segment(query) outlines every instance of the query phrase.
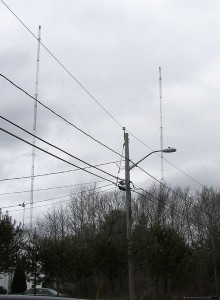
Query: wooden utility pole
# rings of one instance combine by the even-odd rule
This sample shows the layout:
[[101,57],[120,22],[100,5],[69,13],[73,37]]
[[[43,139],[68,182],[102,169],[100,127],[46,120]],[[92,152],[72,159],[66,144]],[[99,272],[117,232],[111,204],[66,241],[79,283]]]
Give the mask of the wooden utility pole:
[[128,133],[124,132],[125,152],[125,176],[126,196],[126,220],[127,236],[127,240],[128,260],[128,272],[129,282],[128,280],[129,288],[129,300],[135,300],[134,278],[134,266],[133,253],[132,232],[131,208],[131,200],[130,179],[130,169],[129,160],[130,162],[129,155],[129,142]]
[[148,157],[154,153],[159,152],[171,153],[176,151],[176,149],[174,148],[169,148],[158,150],[153,151],[145,156],[136,163],[135,163],[130,166],[129,149],[129,140],[128,133],[125,132],[125,128],[122,129],[124,129],[124,133],[125,155],[125,189],[123,185],[121,188],[122,190],[126,190],[126,217],[127,239],[128,261],[129,293],[129,300],[135,300],[135,294],[134,273],[134,264],[133,251],[132,232],[131,199],[130,177],[130,170],[137,166],[138,164]]

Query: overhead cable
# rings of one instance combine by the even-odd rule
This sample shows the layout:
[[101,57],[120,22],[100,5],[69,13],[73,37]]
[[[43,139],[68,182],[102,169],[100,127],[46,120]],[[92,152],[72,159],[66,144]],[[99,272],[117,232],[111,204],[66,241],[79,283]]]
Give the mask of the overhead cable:
[[[77,195],[81,193],[81,191],[80,191],[78,192],[77,192],[69,194],[56,197],[40,200],[33,202],[34,203],[39,203],[47,201],[55,200],[67,197],[69,197]],[[93,191],[95,190],[110,186],[111,185],[112,185],[111,183],[103,186],[92,188],[85,191],[87,192]],[[2,207],[1,208],[1,209],[5,209],[19,206],[21,205],[19,204],[15,205],[13,205]]]
[[156,181],[162,186],[170,191],[177,196],[181,198],[185,201],[189,203],[191,205],[193,204],[184,197],[180,194],[172,189],[173,188],[168,187],[165,183],[159,180],[152,175],[148,172],[141,168],[142,167],[137,166],[137,167],[149,176]]
[[[163,158],[167,163],[171,165],[176,169],[186,176],[193,181],[202,187],[206,187],[203,185],[195,179],[186,173],[178,167],[171,162],[165,158],[163,156]],[[154,149],[153,149],[147,145],[147,144],[142,141],[137,137],[133,134],[131,132],[127,131],[128,133],[138,141],[148,148],[149,150],[154,151]],[[155,154],[159,155],[161,154],[157,153]]]
[[[78,130],[91,138],[100,144],[118,155],[122,156],[121,157],[121,158],[124,157],[123,154],[121,154],[110,148],[104,144],[94,138],[90,135],[83,131],[73,124],[68,121],[45,105],[38,100],[37,100],[39,103],[40,104],[49,110],[53,113],[61,118],[66,122],[71,125]],[[190,176],[173,164],[166,159],[165,158],[163,159],[181,172],[186,176],[202,187],[204,187],[203,185]],[[26,92],[26,91],[19,87],[14,83],[2,74],[0,74],[0,75],[16,87],[22,91],[30,97],[36,101],[36,99],[32,96]],[[127,132],[141,143],[153,151],[153,149],[147,145],[133,134],[131,132],[127,131]],[[1,116],[0,117],[6,121],[10,122],[12,122]],[[153,175],[152,177],[149,173],[147,174],[153,178]],[[158,181],[155,177],[154,179]],[[28,134],[31,134],[29,131]],[[16,124],[13,125],[17,126]],[[24,130],[23,128],[20,129]],[[156,154],[158,154],[157,152]]]
[[[35,192],[45,191],[57,189],[67,188],[79,186],[88,185],[104,182],[106,180],[101,180],[103,181],[97,181],[93,182],[83,183],[78,184],[70,185],[59,186],[51,187],[36,189],[32,190]],[[5,195],[9,195],[25,193],[29,193],[31,191],[29,190],[24,190],[20,191],[8,192],[0,193],[0,196]]]
[[[86,93],[86,94],[94,100],[109,116],[122,128],[122,126],[107,110],[91,93],[74,75],[65,67],[63,63],[61,63],[49,49],[40,41],[39,41],[42,46],[56,61],[71,77]],[[7,8],[17,19],[29,32],[37,41],[38,39],[37,37],[24,23],[9,7],[3,0],[1,0],[2,2]]]
[[9,82],[18,89],[24,93],[29,97],[31,98],[45,108],[55,115],[60,118],[68,124],[70,125],[88,137],[102,146],[106,148],[116,154],[120,156],[122,155],[116,151],[112,149],[108,146],[98,140],[78,127],[74,124],[69,121],[65,118],[60,115],[37,99],[31,95],[23,89],[17,85],[5,76],[2,74],[0,74],[0,76],[7,80]]
[[[37,136],[18,125],[11,121],[7,119],[0,115],[0,118],[4,120],[14,126],[18,128],[26,133],[27,133],[37,139],[54,148],[75,159],[91,167],[108,175],[116,179],[118,179],[119,178],[101,169],[96,167],[73,155],[58,147]],[[30,144],[34,146],[35,148],[35,144]]]
[[[15,138],[24,142],[29,145],[33,146],[39,150],[55,158],[73,166],[79,168],[79,169],[88,173],[95,176],[110,182],[114,184],[115,185],[112,181],[94,173],[78,166],[58,156],[35,145],[12,133],[2,128],[0,128],[0,130],[10,135]],[[117,177],[111,174],[110,175],[110,176],[115,178]]]
[[[66,173],[73,172],[81,170],[81,168],[76,168],[76,169],[60,171],[57,172],[53,172],[41,174],[34,175],[34,177],[42,177],[52,175],[54,175]],[[24,179],[28,179],[32,177],[30,176],[23,176],[19,177],[7,178],[0,179],[0,182],[5,181],[17,180]],[[93,166],[97,167],[102,166],[115,163],[118,163],[118,161],[114,161],[112,162],[103,163],[95,165]],[[92,167],[84,167],[84,169],[88,169]]]
[[[108,112],[104,107],[91,93],[64,65],[64,64],[60,62],[50,50],[40,41],[40,43],[42,46],[55,60],[71,77],[98,105],[122,128],[124,127],[113,117],[113,115]],[[5,6],[17,19],[29,32],[37,41],[39,39],[38,38],[24,23],[12,10],[3,0],[0,1],[5,5]],[[196,183],[201,186],[203,186],[202,184],[176,166],[172,163],[166,159],[165,160],[165,161],[174,167],[183,174],[192,180]],[[88,134],[84,132],[83,133],[85,134],[94,140],[110,150],[120,155],[120,154],[116,152],[107,146],[103,144]],[[132,136],[147,147],[152,150],[152,148],[147,145],[138,138],[135,135],[128,131]],[[82,131],[74,125],[67,121],[70,124],[82,132]]]
[[[35,208],[33,209],[43,207],[45,206],[59,204],[73,200],[71,199],[67,199],[69,200],[65,200],[53,203],[46,204],[33,207]],[[98,194],[110,191],[116,188],[112,188],[110,189],[105,190],[97,192],[95,193]],[[8,212],[15,212],[22,211],[22,209],[19,209],[15,210],[11,210]],[[26,208],[29,209],[31,208]]]
[[[194,220],[193,218],[187,215],[175,208],[170,206],[169,203],[165,203],[165,206],[167,206],[171,208],[181,216],[184,216],[182,217],[187,218],[191,220],[194,225],[199,225],[206,228],[206,226],[204,224]],[[151,197],[159,202],[162,202],[163,200],[156,197],[152,194],[145,190],[141,188],[138,189],[140,189]],[[146,195],[141,194],[143,193],[138,192],[135,190],[132,191],[136,193],[137,194],[138,194],[143,197],[146,197]],[[149,200],[149,198],[147,199],[156,204],[158,204],[150,198]]]

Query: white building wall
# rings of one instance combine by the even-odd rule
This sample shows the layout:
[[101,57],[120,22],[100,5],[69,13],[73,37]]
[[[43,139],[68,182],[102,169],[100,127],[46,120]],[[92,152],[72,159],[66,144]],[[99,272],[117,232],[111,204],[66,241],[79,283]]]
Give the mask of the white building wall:
[[[11,292],[11,286],[13,278],[13,274],[0,274],[0,286],[1,286],[6,289],[8,294],[12,293]],[[33,286],[33,281],[28,282],[27,280],[26,284],[27,282],[27,289],[31,289]],[[40,288],[42,287],[42,284],[40,284],[35,287]]]
[[1,286],[6,289],[8,294],[11,292],[11,288],[12,278],[13,277],[12,274],[0,274],[0,286]]

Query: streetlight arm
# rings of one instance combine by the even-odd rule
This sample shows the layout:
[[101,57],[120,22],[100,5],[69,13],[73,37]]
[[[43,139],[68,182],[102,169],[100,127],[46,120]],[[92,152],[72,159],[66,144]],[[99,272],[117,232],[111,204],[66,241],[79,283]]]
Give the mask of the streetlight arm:
[[157,151],[153,151],[151,152],[136,163],[134,163],[131,167],[130,165],[129,171],[135,167],[141,162],[145,159],[152,154],[157,152],[161,152],[161,150],[155,150]]
[[129,171],[135,167],[141,162],[149,156],[154,153],[160,152],[169,153],[175,152],[177,150],[174,148],[169,148],[171,147],[164,149],[160,150],[156,150],[151,152],[147,155],[145,156],[140,160],[136,163],[129,167]]

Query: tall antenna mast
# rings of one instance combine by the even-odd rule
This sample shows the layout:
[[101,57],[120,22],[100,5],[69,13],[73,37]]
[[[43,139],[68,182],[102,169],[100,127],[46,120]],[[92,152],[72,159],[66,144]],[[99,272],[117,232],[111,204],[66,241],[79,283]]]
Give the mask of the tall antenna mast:
[[[159,67],[159,90],[160,106],[160,148],[162,151],[163,147],[163,121],[162,104],[162,84],[161,71],[161,67]],[[165,181],[164,180],[163,173],[164,173],[163,164],[163,153],[161,150],[161,182]]]
[[[39,26],[38,33],[38,38],[37,57],[36,75],[35,88],[35,93],[34,114],[33,131],[33,135],[35,135],[36,135],[37,115],[37,108],[38,88],[38,82],[39,72],[40,52],[41,30],[41,26]],[[32,151],[32,159],[31,178],[31,185],[30,204],[30,230],[32,233],[33,217],[33,208],[34,188],[34,179],[35,159],[35,137],[33,136],[33,140],[32,142],[33,146]]]

